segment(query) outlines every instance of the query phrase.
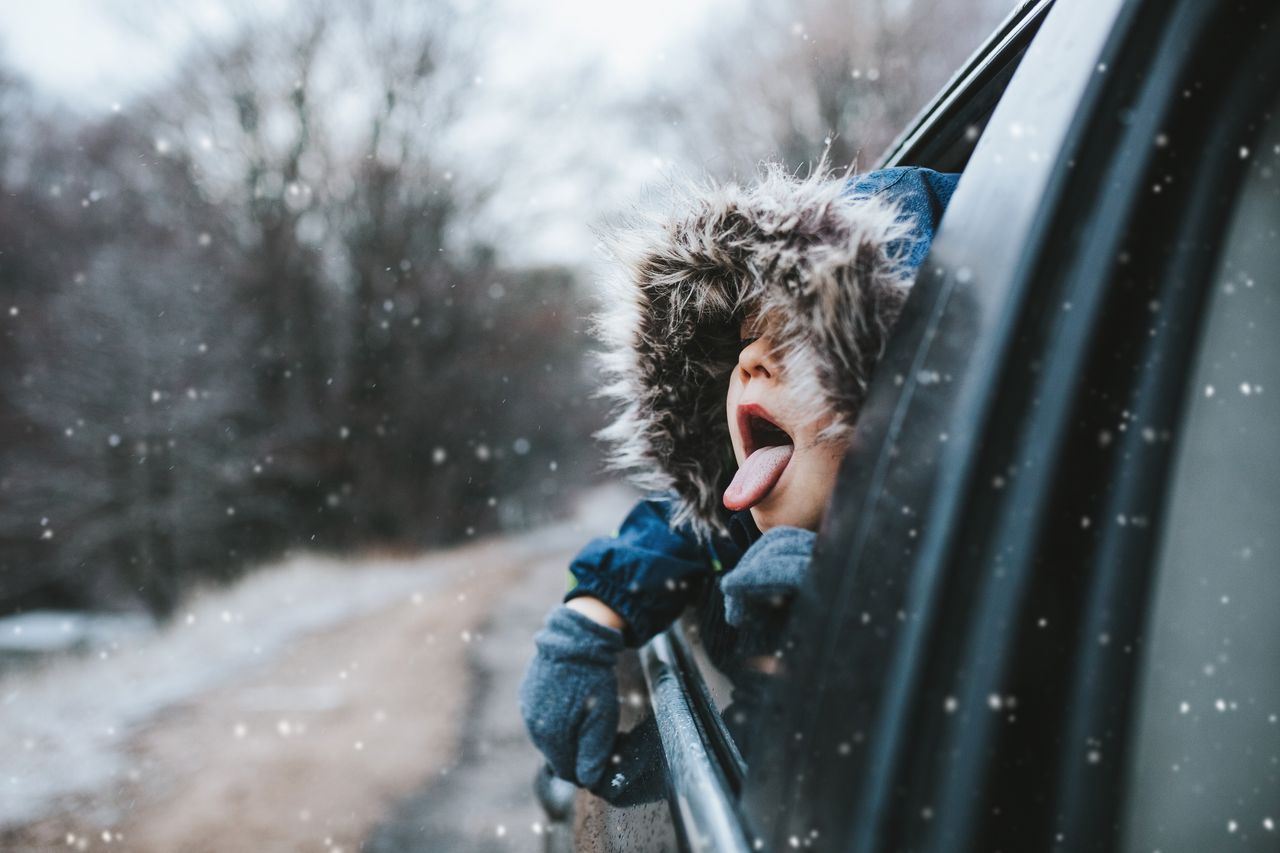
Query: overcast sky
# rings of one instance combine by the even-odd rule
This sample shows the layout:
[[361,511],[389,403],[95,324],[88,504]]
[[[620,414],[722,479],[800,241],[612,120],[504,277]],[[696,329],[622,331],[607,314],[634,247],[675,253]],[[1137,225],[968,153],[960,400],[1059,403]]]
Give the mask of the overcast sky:
[[[62,97],[68,104],[82,110],[106,109],[159,79],[170,69],[185,44],[184,26],[175,16],[137,21],[138,8],[155,9],[155,3],[132,7],[130,3],[110,0],[0,0],[4,8],[0,20],[0,55],[49,93]],[[692,3],[687,0],[648,0],[642,3],[602,3],[597,0],[498,0],[502,19],[520,22],[518,44],[526,45],[528,56],[557,55],[568,61],[593,55],[602,58],[611,69],[633,80],[645,74],[669,42],[685,33],[723,3]],[[188,17],[215,31],[230,26],[229,5],[221,0],[176,0]],[[270,11],[286,7],[289,0],[264,0],[255,5]]]
[[[164,3],[153,0],[0,0],[0,62],[26,76],[41,92],[90,117],[119,108],[127,113],[130,96],[163,84],[190,42],[192,26],[203,36],[231,31],[246,8],[270,17],[286,11],[295,0],[180,0]],[[487,114],[493,140],[521,134],[509,128],[508,104],[527,95],[529,86],[560,85],[585,63],[594,61],[610,87],[645,88],[658,65],[667,61],[665,51],[710,16],[733,6],[738,0],[648,0],[644,3],[604,3],[594,0],[458,0],[459,4],[487,3],[494,31],[488,43],[490,63],[476,85],[491,108],[479,112],[476,126],[484,135]],[[595,239],[589,228],[598,218],[632,198],[669,165],[660,153],[612,137],[606,147],[618,178],[606,188],[584,185],[572,165],[549,180],[529,181],[550,162],[548,151],[527,145],[506,155],[508,168],[525,179],[502,185],[491,210],[509,222],[539,224],[503,244],[511,256],[533,261],[578,263],[590,260]],[[593,105],[569,104],[559,131],[584,139],[606,132],[591,113]],[[537,141],[554,144],[549,136]]]

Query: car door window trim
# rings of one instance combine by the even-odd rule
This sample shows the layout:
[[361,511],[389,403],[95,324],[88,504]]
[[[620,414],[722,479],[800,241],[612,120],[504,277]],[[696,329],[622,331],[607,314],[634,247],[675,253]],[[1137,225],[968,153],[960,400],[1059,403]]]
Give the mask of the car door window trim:
[[737,809],[736,798],[720,766],[709,749],[693,698],[697,693],[687,661],[683,660],[668,632],[654,637],[641,651],[641,660],[667,765],[672,813],[682,838],[690,849],[735,852],[751,850]]

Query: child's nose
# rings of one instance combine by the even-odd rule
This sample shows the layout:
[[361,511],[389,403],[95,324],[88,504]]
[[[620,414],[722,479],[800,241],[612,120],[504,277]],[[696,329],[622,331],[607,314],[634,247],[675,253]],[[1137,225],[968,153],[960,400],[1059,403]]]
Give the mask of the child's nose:
[[764,338],[757,338],[739,351],[739,369],[747,376],[743,378],[766,378],[772,376],[775,368],[771,361],[771,348]]

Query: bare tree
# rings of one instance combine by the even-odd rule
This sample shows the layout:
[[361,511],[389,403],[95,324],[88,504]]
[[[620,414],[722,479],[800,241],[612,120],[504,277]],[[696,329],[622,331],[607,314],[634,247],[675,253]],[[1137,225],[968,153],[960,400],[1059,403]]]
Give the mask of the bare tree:
[[761,159],[777,159],[796,169],[815,162],[826,150],[832,165],[867,168],[1012,6],[1005,0],[962,0],[940,4],[914,0],[806,0],[792,5],[746,0],[743,14],[726,25],[720,18],[681,52],[689,64],[640,113],[655,126],[665,128],[671,144],[701,167],[716,174],[749,173]]
[[498,260],[499,235],[478,230],[472,219],[489,187],[459,170],[448,138],[466,109],[477,32],[452,7],[369,0],[351,4],[300,2],[285,22],[252,19],[231,36],[198,43],[177,78],[111,120],[62,129],[44,146],[25,139],[23,174],[15,191],[33,210],[14,212],[0,198],[0,216],[44,223],[1,258],[33,295],[11,340],[19,370],[0,384],[16,413],[5,428],[22,439],[0,454],[0,604],[16,590],[57,587],[88,603],[141,601],[158,614],[168,613],[192,579],[227,576],[283,547],[417,546],[544,518],[564,493],[560,482],[590,476],[586,434],[594,427],[580,356],[574,277],[564,269],[516,269]]
[[[119,568],[119,594],[137,594],[159,613],[171,607],[184,570],[193,573],[226,555],[217,545],[235,508],[236,479],[249,468],[225,439],[244,414],[246,380],[234,368],[250,327],[232,308],[232,296],[218,274],[230,259],[210,238],[218,213],[200,202],[185,162],[171,158],[139,159],[138,149],[152,144],[119,120],[79,135],[75,166],[56,197],[62,206],[80,211],[75,221],[51,237],[74,237],[80,255],[75,271],[49,289],[36,316],[16,330],[22,371],[17,388],[8,388],[28,433],[28,451],[7,460],[6,475],[13,487],[0,525],[45,543],[44,568],[105,578],[104,565]],[[119,239],[119,223],[128,223],[128,240]]]

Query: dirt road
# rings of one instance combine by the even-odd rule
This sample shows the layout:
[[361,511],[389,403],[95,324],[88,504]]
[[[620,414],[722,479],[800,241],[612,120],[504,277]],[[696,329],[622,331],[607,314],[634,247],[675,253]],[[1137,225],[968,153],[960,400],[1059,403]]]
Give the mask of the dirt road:
[[[129,850],[151,853],[238,851],[464,851],[537,850],[541,826],[529,783],[537,759],[516,713],[515,690],[541,616],[562,590],[566,561],[584,540],[613,526],[626,508],[624,494],[596,495],[574,521],[546,530],[382,566],[386,600],[280,641],[248,665],[228,668],[214,683],[134,717],[119,738],[119,764],[97,784],[70,788],[43,805],[43,815],[0,829],[0,850]],[[0,683],[11,707],[66,694],[57,690],[112,664],[125,675],[120,690],[148,682],[146,663],[159,670],[155,650],[134,649],[118,655],[135,666],[107,659],[75,660],[18,683]],[[75,755],[45,734],[43,743],[27,736],[21,743],[29,762],[9,779],[11,793],[38,774],[75,772],[59,764]],[[201,613],[255,636],[256,621],[217,607],[235,591],[204,603]],[[354,595],[365,572],[349,566],[337,570]],[[299,609],[309,606],[304,588],[293,601]],[[167,641],[163,633],[147,642],[162,649]],[[222,646],[204,647],[211,662]],[[344,590],[318,581],[305,586]]]

